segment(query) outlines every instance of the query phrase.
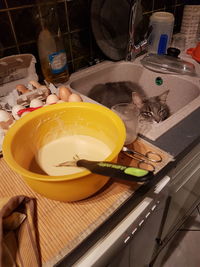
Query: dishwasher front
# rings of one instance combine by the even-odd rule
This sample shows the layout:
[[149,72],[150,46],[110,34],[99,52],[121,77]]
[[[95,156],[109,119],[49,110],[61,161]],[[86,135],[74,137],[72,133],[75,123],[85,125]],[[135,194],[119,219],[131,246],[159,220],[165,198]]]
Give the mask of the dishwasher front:
[[141,267],[148,266],[149,263],[153,254],[156,243],[156,238],[159,232],[160,226],[165,208],[165,205],[168,194],[168,185],[170,180],[170,176],[164,176],[161,180],[145,197],[114,229],[111,232],[104,236],[83,255],[77,262],[73,264],[73,267],[134,267]]

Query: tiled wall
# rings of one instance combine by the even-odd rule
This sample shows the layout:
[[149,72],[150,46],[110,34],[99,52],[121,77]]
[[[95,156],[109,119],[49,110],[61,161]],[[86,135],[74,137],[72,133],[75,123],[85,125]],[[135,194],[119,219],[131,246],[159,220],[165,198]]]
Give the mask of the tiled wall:
[[[96,58],[102,59],[106,58],[96,44],[90,27],[90,8],[91,0],[57,0],[61,30],[64,36],[70,73],[87,66]],[[35,26],[35,17],[38,11],[36,4],[37,0],[0,0],[0,57],[21,53],[31,53],[35,55],[38,62],[39,62],[37,50],[37,29]],[[184,0],[142,0],[143,10],[145,16],[148,19],[152,12],[156,10],[163,11],[168,11],[174,13],[175,17],[175,24],[174,31],[178,32],[180,29]],[[41,3],[43,1],[48,2],[48,0],[40,0]],[[39,72],[39,64],[36,65]],[[123,0],[127,2],[131,0]]]

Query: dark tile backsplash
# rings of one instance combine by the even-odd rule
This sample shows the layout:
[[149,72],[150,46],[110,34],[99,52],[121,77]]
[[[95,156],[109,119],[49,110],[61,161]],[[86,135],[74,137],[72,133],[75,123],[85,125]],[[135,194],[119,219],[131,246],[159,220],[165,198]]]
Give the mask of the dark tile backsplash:
[[[64,38],[65,47],[66,49],[70,73],[74,72],[79,69],[93,64],[99,60],[104,60],[106,57],[99,48],[94,39],[90,23],[90,5],[92,0],[57,0],[58,14],[60,27]],[[37,0],[0,0],[0,57],[21,53],[32,53],[36,58],[37,62],[37,71],[40,71],[39,61],[37,49],[37,36],[41,26],[38,15],[38,11]],[[175,16],[175,21],[174,32],[179,32],[180,30],[182,16],[184,3],[184,0],[142,0],[144,17],[147,21],[152,13],[153,12],[158,10],[172,12]],[[48,0],[40,0],[41,3],[48,3]]]
[[17,0],[2,0],[0,1],[5,1],[7,5],[8,8],[17,7],[22,7],[27,5],[31,5],[36,3],[36,0],[19,0],[21,1]]
[[32,41],[36,39],[36,33],[35,28],[34,17],[33,8],[29,7],[27,8],[19,9],[15,10],[11,10],[10,12],[12,23],[13,21],[14,30],[18,44],[22,44],[23,43]]
[[1,47],[4,48],[15,45],[15,40],[13,32],[10,21],[9,17],[7,12],[3,12],[1,13],[0,14],[0,39]]

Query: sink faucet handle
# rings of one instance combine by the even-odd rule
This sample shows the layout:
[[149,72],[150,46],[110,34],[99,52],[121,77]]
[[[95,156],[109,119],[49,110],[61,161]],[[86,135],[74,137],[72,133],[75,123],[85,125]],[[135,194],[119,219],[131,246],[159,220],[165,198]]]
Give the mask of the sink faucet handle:
[[131,39],[129,39],[128,46],[127,46],[126,61],[132,61],[134,58],[134,45]]
[[126,60],[128,61],[132,61],[135,57],[134,49],[135,43],[134,37],[135,31],[136,17],[138,8],[138,4],[142,1],[140,0],[136,0],[132,2],[129,18],[129,38],[127,46]]
[[144,39],[137,44],[136,44],[132,41],[135,39],[130,38],[128,44],[127,48],[127,52],[126,61],[133,61],[136,57],[139,54],[146,49],[147,49],[148,45],[148,40],[153,28],[152,26],[149,26],[147,31],[144,36]]

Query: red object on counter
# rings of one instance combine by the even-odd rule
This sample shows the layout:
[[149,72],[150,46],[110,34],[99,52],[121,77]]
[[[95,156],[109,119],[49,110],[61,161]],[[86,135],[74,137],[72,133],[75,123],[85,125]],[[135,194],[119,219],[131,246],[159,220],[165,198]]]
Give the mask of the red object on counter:
[[194,59],[198,62],[200,62],[200,41],[195,48],[190,48],[186,50],[187,54],[191,55],[193,59]]
[[31,107],[22,109],[17,112],[17,113],[20,117],[24,112],[30,111],[30,112],[38,109],[42,107],[42,106],[38,107],[34,107],[36,108]]

